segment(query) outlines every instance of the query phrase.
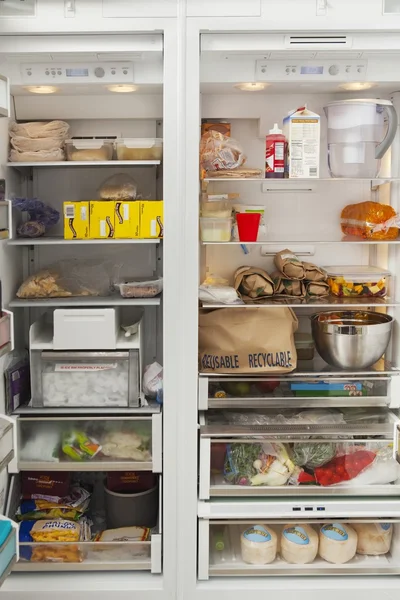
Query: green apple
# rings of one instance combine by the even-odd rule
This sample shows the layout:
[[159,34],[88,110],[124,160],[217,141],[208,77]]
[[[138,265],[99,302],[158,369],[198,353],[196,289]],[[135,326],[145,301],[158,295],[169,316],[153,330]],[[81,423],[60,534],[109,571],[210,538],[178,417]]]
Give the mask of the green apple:
[[246,396],[250,394],[251,390],[251,384],[246,382],[225,382],[222,387],[229,395],[239,397]]

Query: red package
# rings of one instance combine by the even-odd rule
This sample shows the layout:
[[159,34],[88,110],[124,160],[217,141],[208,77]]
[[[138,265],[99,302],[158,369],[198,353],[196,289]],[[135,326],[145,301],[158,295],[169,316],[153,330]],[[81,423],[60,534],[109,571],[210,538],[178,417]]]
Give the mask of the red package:
[[21,487],[22,497],[25,499],[38,499],[59,498],[61,499],[69,495],[70,487],[70,473],[66,472],[47,472],[43,473],[37,472],[21,472]]
[[363,450],[359,450],[343,456],[336,457],[322,467],[315,468],[314,472],[317,483],[322,486],[329,486],[353,479],[374,462],[376,455],[374,452]]

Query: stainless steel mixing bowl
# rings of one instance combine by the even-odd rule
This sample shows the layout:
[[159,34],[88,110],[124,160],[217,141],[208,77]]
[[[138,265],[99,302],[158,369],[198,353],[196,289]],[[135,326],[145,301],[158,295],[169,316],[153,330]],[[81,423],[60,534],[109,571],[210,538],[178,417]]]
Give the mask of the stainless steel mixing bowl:
[[369,367],[379,360],[385,352],[389,343],[394,319],[389,315],[367,311],[329,311],[311,315],[312,335],[318,352],[328,364],[343,369],[363,369]]

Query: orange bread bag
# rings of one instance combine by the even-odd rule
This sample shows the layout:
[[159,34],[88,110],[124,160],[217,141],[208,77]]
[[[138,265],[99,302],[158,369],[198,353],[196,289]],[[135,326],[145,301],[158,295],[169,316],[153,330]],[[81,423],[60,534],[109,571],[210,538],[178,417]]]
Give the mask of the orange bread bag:
[[396,212],[391,206],[370,201],[366,201],[356,204],[348,205],[342,210],[341,217],[341,229],[344,234],[361,237],[368,239],[385,240],[392,240],[397,238],[398,234],[398,227],[391,227],[385,230],[374,232],[373,229],[375,225],[383,223],[396,216]]

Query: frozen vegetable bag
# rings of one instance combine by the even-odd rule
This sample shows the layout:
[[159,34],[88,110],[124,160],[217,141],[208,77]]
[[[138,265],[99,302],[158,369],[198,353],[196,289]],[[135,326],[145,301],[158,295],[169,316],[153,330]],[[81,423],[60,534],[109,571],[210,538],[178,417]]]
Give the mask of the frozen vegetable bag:
[[287,373],[292,371],[296,368],[297,358],[294,340],[294,334],[298,326],[297,318],[291,309],[287,307],[272,308],[268,309],[256,308],[225,308],[212,311],[200,315],[199,322],[199,359],[201,372],[211,372],[225,374],[252,374]]

